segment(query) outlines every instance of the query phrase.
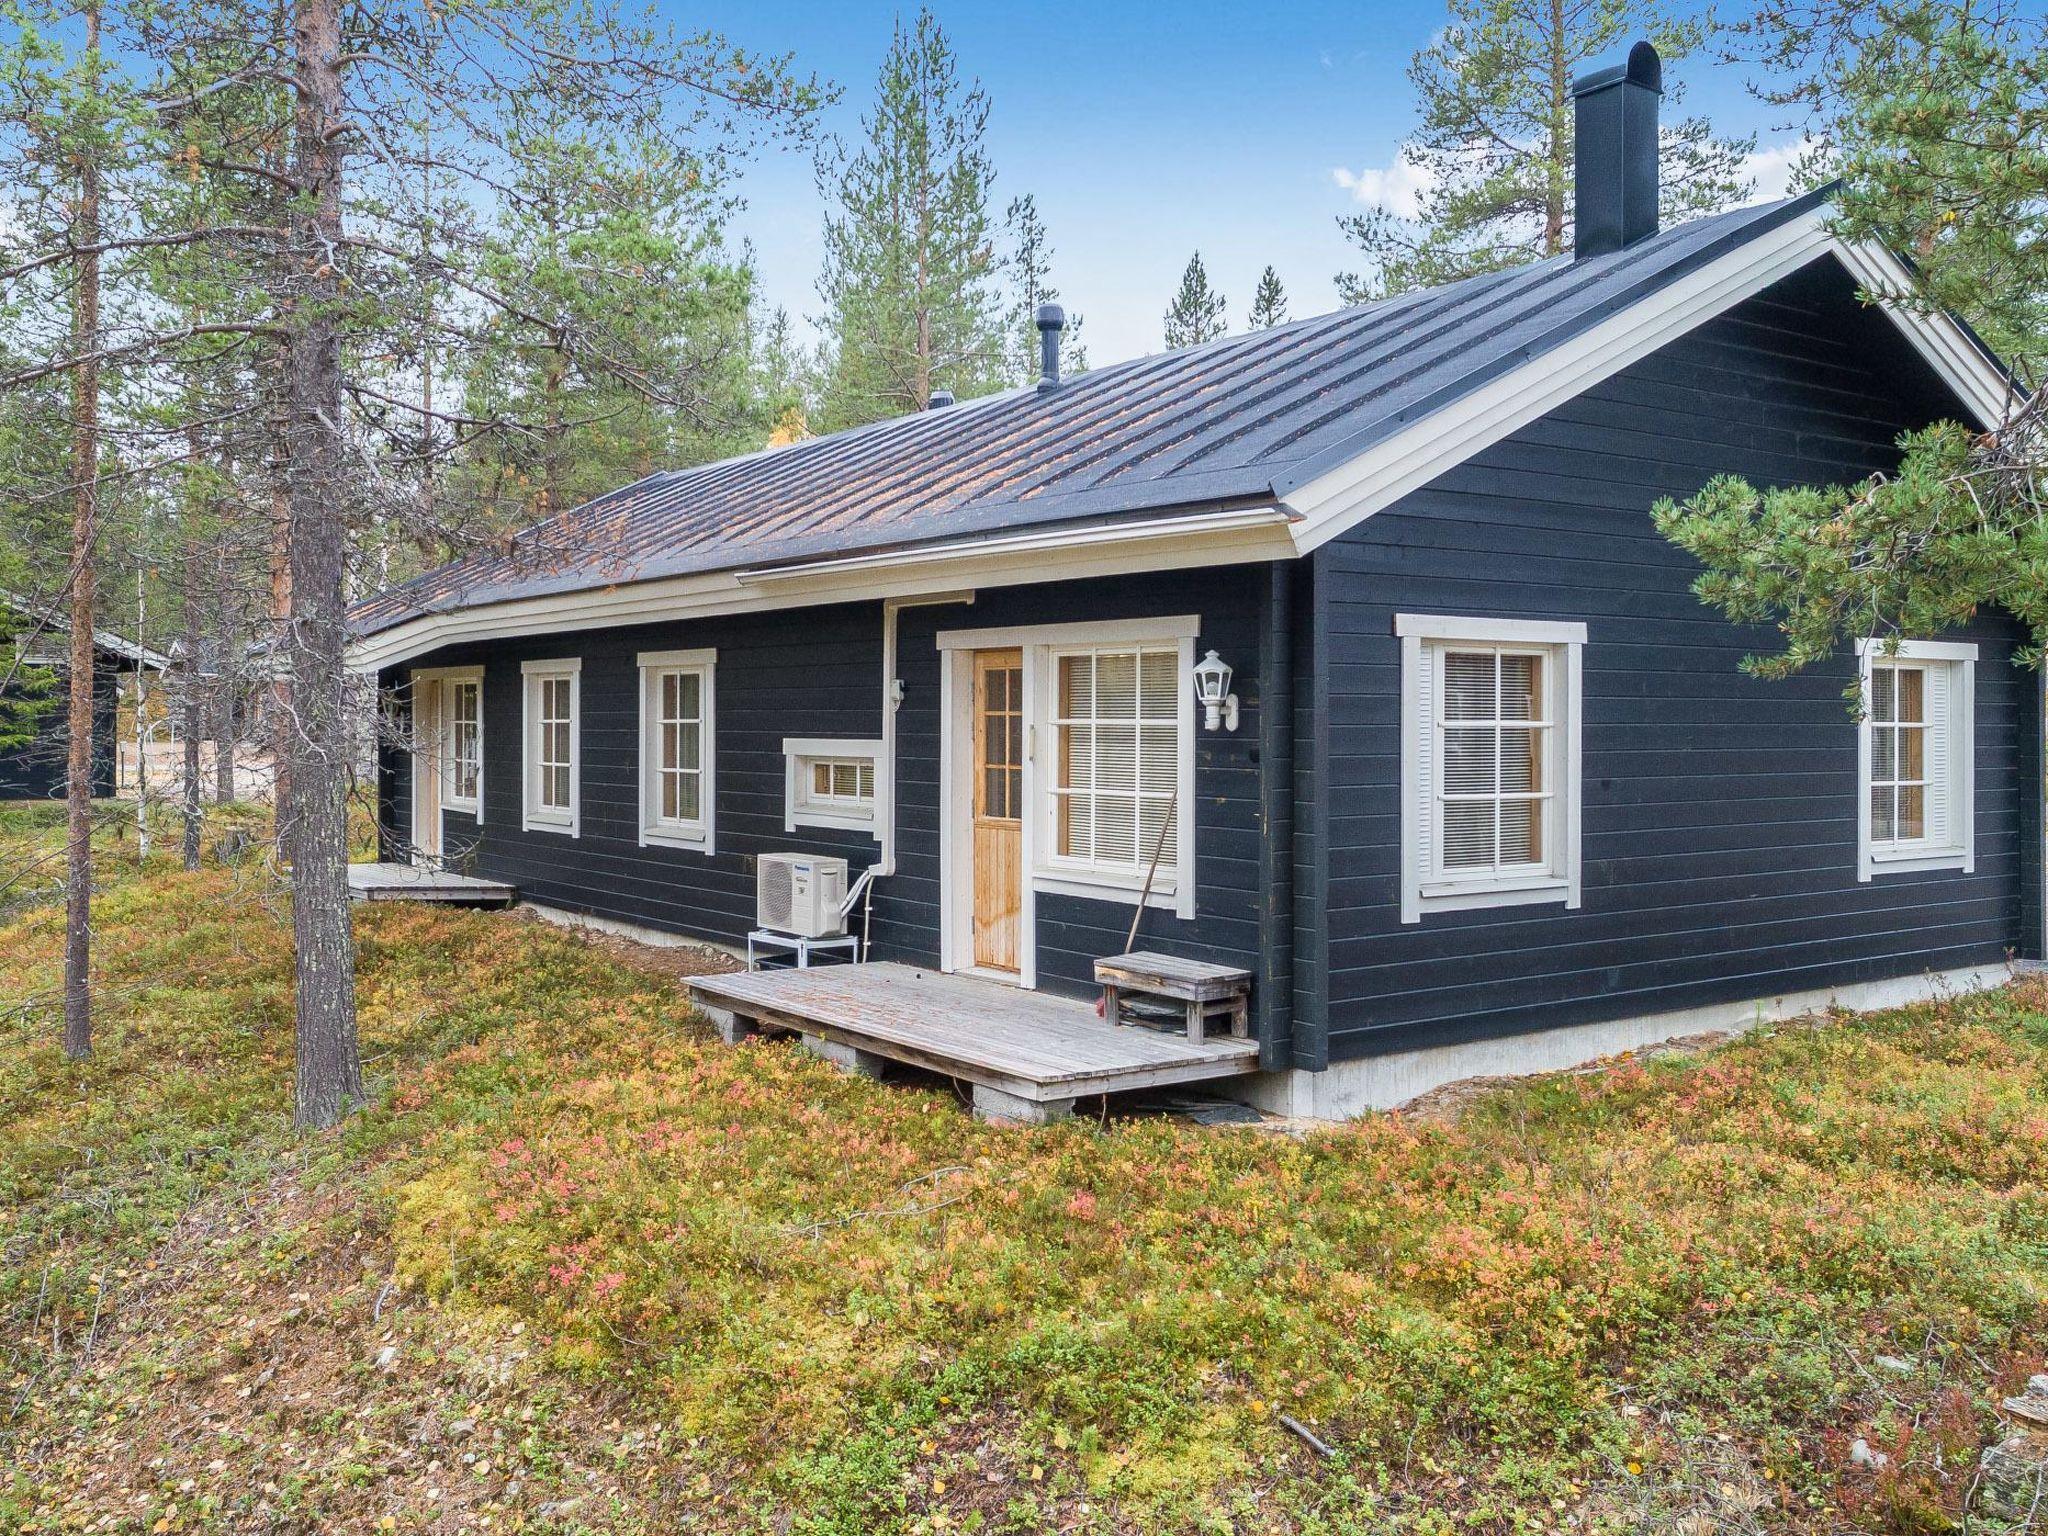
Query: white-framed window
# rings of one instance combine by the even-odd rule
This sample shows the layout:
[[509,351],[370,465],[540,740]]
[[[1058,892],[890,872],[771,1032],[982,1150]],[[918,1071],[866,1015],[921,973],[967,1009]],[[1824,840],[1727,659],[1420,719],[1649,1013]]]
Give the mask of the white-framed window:
[[660,844],[713,852],[715,823],[715,649],[640,653],[640,840],[643,845]]
[[523,662],[523,793],[525,829],[562,832],[575,837],[580,833],[580,658]]
[[1402,614],[1394,621],[1403,656],[1402,763],[1402,921],[1417,922],[1425,912],[1548,902],[1579,907],[1581,658],[1587,630],[1583,623]]
[[1120,883],[1141,879],[1156,859],[1160,870],[1173,874],[1180,869],[1179,840],[1183,745],[1192,746],[1183,719],[1183,699],[1192,699],[1191,662],[1185,641],[1159,643],[1051,647],[1047,651],[1051,757],[1047,788],[1048,831],[1044,860],[1049,869],[1109,876]]
[[447,807],[481,818],[482,770],[482,680],[480,675],[452,677],[445,685],[444,702],[447,750],[447,789],[445,800]]
[[1863,710],[1859,726],[1859,880],[1870,881],[1876,874],[1945,868],[1974,869],[1974,671],[1978,648],[1971,643],[1868,640],[1858,644]]
[[782,745],[786,763],[785,830],[812,827],[874,831],[878,824],[878,764],[882,751],[881,741],[822,738],[785,738]]
[[948,719],[941,762],[942,841],[956,898],[942,911],[942,928],[955,941],[970,930],[968,913],[955,908],[971,887],[974,732],[992,728],[971,709],[973,652],[1015,649],[1021,656],[1022,715],[1013,721],[1003,712],[1004,730],[1020,730],[1021,766],[1014,783],[1022,798],[1022,854],[1025,885],[1021,973],[1031,986],[1035,896],[1050,893],[1129,904],[1139,898],[1184,920],[1196,917],[1196,846],[1201,824],[1195,800],[1197,717],[1192,670],[1201,617],[1192,614],[938,632],[938,649],[959,662],[943,669],[941,711]]

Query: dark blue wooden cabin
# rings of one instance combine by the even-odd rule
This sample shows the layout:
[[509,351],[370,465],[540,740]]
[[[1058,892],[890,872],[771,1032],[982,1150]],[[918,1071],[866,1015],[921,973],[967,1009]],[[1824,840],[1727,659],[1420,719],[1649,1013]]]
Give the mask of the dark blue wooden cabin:
[[[1766,683],[1737,667],[1773,637],[1728,625],[1691,595],[1692,563],[1653,531],[1650,506],[1730,472],[1762,484],[1849,483],[1895,462],[1899,434],[1943,417],[1993,425],[2011,404],[2006,374],[1959,323],[1864,304],[1896,259],[1831,234],[1823,193],[1658,230],[1642,206],[1640,156],[1607,118],[1654,101],[1656,63],[1642,54],[1582,84],[1579,249],[1540,264],[643,482],[361,606],[356,654],[412,723],[415,750],[386,752],[379,785],[387,849],[515,884],[526,901],[732,944],[752,929],[761,854],[836,854],[872,876],[854,916],[876,958],[1086,996],[1094,958],[1122,951],[1144,886],[1143,944],[1253,970],[1263,1100],[1313,1114],[1394,1102],[1453,1076],[1551,1066],[1834,998],[1856,1004],[1989,980],[2042,946],[2041,687],[2009,661],[2022,632],[2005,614]],[[1231,668],[1236,718],[1208,725],[1191,672],[1209,651]],[[1859,668],[1877,708],[1859,723],[1842,700]]]

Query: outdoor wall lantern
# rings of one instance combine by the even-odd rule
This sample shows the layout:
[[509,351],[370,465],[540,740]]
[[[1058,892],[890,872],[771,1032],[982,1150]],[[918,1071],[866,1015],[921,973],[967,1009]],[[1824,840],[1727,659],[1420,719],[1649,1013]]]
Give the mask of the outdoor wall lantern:
[[1211,648],[1193,670],[1196,698],[1204,707],[1206,728],[1212,731],[1220,728],[1235,731],[1238,725],[1238,698],[1230,691],[1233,669],[1221,660],[1215,650]]

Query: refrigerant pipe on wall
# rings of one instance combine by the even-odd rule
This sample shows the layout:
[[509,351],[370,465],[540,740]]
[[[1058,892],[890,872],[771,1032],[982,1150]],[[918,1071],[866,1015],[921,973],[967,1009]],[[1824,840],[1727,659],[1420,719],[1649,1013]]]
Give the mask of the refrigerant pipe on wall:
[[873,882],[896,873],[896,715],[904,692],[897,674],[899,612],[906,607],[971,604],[975,598],[973,590],[884,599],[882,607],[882,634],[881,761],[877,778],[876,825],[880,850],[876,862],[861,873],[841,905],[841,915],[850,914],[856,904],[864,902],[861,954],[868,954],[871,935]]

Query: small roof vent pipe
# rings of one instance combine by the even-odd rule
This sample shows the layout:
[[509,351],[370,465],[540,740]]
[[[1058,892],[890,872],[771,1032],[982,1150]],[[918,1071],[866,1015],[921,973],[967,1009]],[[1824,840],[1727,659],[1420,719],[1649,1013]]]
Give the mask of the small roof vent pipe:
[[1041,374],[1036,387],[1041,393],[1058,389],[1060,382],[1060,341],[1065,322],[1064,310],[1057,303],[1045,303],[1038,306],[1034,315],[1040,338]]
[[941,388],[935,388],[928,397],[927,410],[935,410],[952,406],[955,402],[955,397],[951,389]]
[[1575,221],[1574,256],[1580,259],[1617,252],[1658,231],[1660,59],[1653,45],[1639,41],[1630,50],[1625,63],[1590,71],[1575,81]]

